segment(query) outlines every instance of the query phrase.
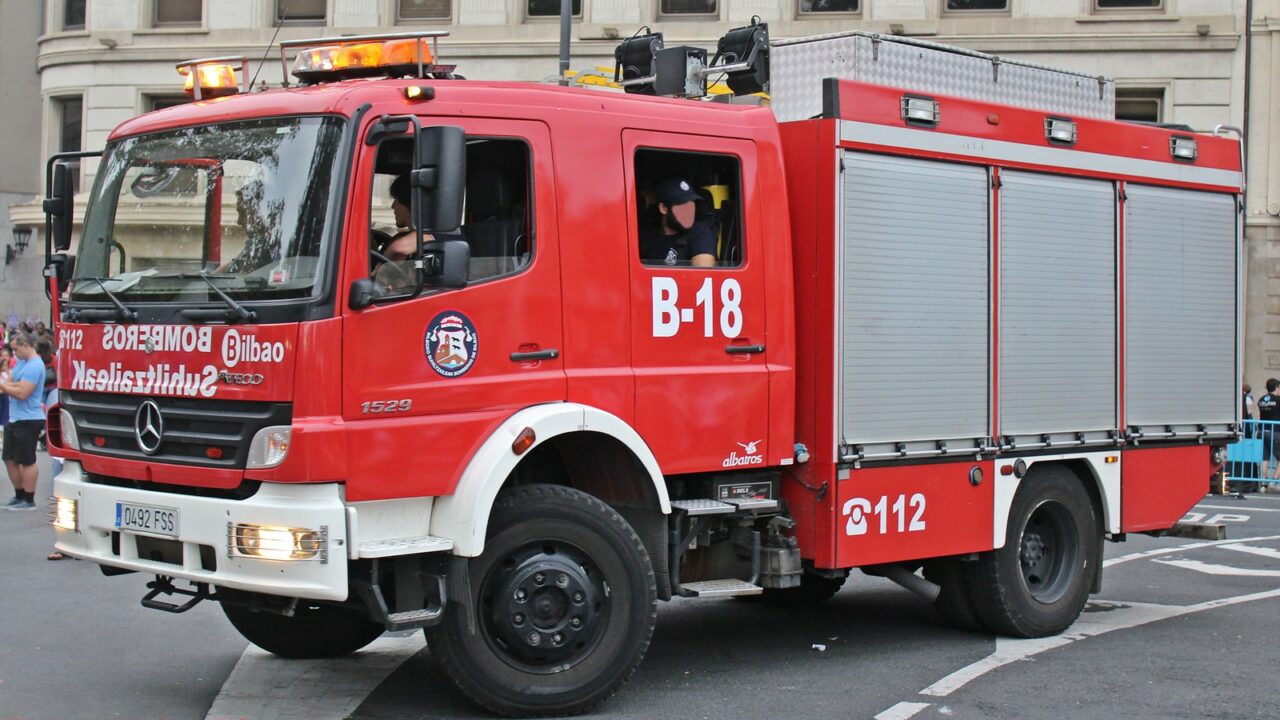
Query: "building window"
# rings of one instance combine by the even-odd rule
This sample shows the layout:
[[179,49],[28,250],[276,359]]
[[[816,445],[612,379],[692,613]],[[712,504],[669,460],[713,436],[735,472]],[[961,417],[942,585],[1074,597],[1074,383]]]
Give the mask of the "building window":
[[860,9],[860,0],[799,0],[798,10],[800,14],[819,13],[857,13]]
[[[79,152],[82,148],[83,106],[83,98],[79,96],[54,99],[54,114],[57,122],[56,135],[56,152]],[[78,159],[67,163],[74,180],[75,191],[79,193],[80,183],[80,163]]]
[[718,0],[660,0],[659,10],[661,15],[677,15],[681,16],[702,15],[718,15]]
[[184,95],[149,95],[144,97],[144,112],[149,112],[186,104],[191,102],[191,98]]
[[159,27],[176,26],[199,26],[202,21],[202,10],[203,0],[155,0],[153,21],[155,26]]
[[450,20],[452,0],[398,0],[398,19],[402,21],[441,20]]
[[280,23],[303,24],[323,24],[327,16],[327,0],[276,0],[276,20]]
[[1009,6],[1009,0],[946,0],[944,9],[948,12],[984,11],[989,12],[1000,12],[1007,11]]
[[1154,123],[1162,122],[1163,114],[1164,90],[1159,88],[1116,88],[1115,115],[1117,120]]
[[1162,0],[1095,0],[1095,8],[1099,10],[1114,10],[1112,9],[1125,10],[1138,9],[1157,10],[1162,9]]
[[62,24],[62,30],[71,31],[84,30],[86,26],[86,0],[64,0]]
[[[561,9],[561,0],[527,0],[527,17],[559,17]],[[572,0],[571,7],[571,12],[574,17],[581,17],[582,11],[581,4],[581,0]]]

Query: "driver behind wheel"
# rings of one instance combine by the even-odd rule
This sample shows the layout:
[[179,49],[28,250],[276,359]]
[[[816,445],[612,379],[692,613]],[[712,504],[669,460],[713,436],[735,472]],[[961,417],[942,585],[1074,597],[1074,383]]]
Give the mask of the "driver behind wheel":
[[[372,275],[375,281],[386,288],[387,292],[393,294],[411,290],[416,283],[413,257],[417,249],[416,231],[412,224],[412,216],[410,208],[410,184],[408,174],[402,174],[392,182],[389,193],[392,199],[391,207],[397,228],[405,229],[376,248],[375,265]],[[425,235],[424,242],[433,239],[430,235]]]

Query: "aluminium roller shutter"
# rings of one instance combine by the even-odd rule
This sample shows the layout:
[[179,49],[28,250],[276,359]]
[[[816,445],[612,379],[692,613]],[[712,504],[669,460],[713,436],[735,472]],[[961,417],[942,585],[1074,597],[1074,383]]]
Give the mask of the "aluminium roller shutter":
[[1235,343],[1237,298],[1236,294],[1237,230],[1236,200],[1232,195],[1129,184],[1126,188],[1125,220],[1126,286],[1125,423],[1152,432],[1195,430],[1201,424],[1217,430],[1234,422],[1239,402]]
[[989,175],[983,167],[845,151],[841,206],[840,339],[840,427],[844,446],[869,456],[903,449],[927,453],[937,449],[939,441],[948,441],[949,450],[981,445],[988,434],[989,402]]
[[1000,282],[999,311],[999,433],[1033,443],[1050,434],[1052,441],[1076,442],[1076,433],[1085,432],[1085,439],[1106,442],[1117,427],[1116,356],[1117,318],[1115,191],[1112,182],[1005,170],[1000,176],[999,237]]

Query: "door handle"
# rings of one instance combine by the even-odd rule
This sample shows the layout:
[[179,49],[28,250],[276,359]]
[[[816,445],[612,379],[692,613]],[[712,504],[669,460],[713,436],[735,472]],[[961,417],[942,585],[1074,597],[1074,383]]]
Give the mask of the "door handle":
[[511,353],[510,360],[514,362],[525,362],[555,359],[559,357],[559,349],[546,349],[537,351],[517,352]]
[[731,344],[725,348],[725,352],[729,354],[758,354],[766,352],[764,344],[745,345],[735,345]]

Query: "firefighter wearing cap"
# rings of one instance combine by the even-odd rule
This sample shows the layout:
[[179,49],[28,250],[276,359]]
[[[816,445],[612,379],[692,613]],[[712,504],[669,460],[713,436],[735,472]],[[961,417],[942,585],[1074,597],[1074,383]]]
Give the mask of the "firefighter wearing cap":
[[699,222],[696,217],[696,202],[700,196],[684,178],[669,178],[658,185],[655,191],[659,216],[659,225],[643,228],[640,240],[642,257],[645,261],[670,265],[691,265],[697,267],[714,267],[716,260],[716,238],[713,230],[707,222]]

